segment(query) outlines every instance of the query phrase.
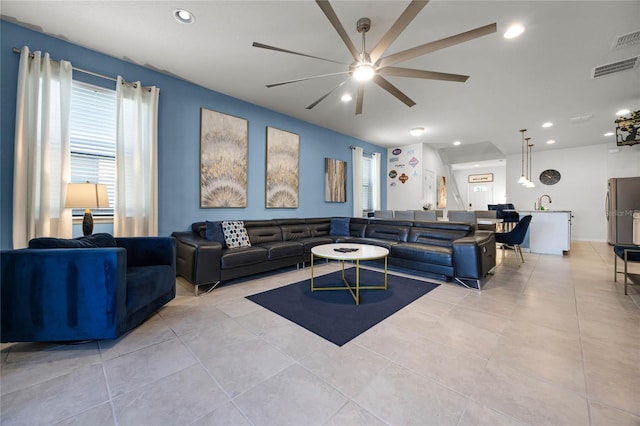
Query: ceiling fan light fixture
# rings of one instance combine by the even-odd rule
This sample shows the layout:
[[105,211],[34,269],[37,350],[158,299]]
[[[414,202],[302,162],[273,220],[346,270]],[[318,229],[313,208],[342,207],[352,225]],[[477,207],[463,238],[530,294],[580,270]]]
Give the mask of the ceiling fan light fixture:
[[425,128],[423,127],[418,127],[410,129],[409,133],[413,136],[417,136],[416,137],[421,135],[425,132]]
[[523,26],[519,24],[512,24],[507,30],[504,34],[504,38],[508,39],[512,39],[517,37],[521,35],[524,31],[525,30]]
[[178,9],[174,11],[174,18],[179,22],[185,24],[190,24],[195,22],[195,17],[192,13],[185,9]]
[[374,77],[375,73],[375,69],[371,64],[367,63],[362,63],[357,66],[353,72],[353,76],[356,80],[361,82],[370,80]]

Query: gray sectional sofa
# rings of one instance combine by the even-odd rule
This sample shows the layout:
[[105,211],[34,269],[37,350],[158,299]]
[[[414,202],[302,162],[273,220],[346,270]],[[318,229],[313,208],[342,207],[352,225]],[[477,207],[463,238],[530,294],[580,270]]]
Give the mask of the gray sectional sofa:
[[[496,258],[495,234],[488,231],[476,231],[473,224],[456,222],[383,220],[363,218],[327,218],[295,219],[249,220],[243,222],[252,246],[228,248],[222,240],[207,239],[207,225],[212,226],[215,222],[197,222],[192,224],[190,231],[173,232],[176,242],[176,260],[177,274],[194,284],[196,296],[200,286],[216,284],[236,278],[296,265],[303,265],[310,260],[312,246],[337,242],[348,242],[377,245],[389,249],[388,264],[429,273],[445,280],[454,279],[464,285],[480,289],[481,281],[495,266]],[[348,231],[344,232],[346,220],[348,223]],[[336,232],[341,226],[343,231]]]

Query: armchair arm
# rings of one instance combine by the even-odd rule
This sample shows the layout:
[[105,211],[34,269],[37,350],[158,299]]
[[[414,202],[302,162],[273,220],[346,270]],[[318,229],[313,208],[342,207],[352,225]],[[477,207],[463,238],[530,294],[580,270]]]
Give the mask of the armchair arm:
[[222,244],[218,242],[204,239],[191,232],[175,232],[171,235],[176,239],[176,261],[177,273],[195,285],[206,284],[211,284],[220,281],[221,274],[220,270],[222,251]]
[[127,266],[132,267],[138,266],[167,265],[172,266],[175,270],[175,240],[171,237],[119,237],[115,239],[118,246],[126,249],[127,261]]
[[496,250],[495,235],[490,232],[477,231],[475,235],[465,237],[454,240],[453,245],[454,275],[459,278],[469,278],[478,280],[484,277],[496,264]]
[[1,270],[0,292],[1,302],[1,342],[26,341],[62,341],[111,338],[117,337],[125,321],[127,281],[126,276],[126,253],[124,248],[74,248],[70,249],[28,249],[3,251],[0,258]]

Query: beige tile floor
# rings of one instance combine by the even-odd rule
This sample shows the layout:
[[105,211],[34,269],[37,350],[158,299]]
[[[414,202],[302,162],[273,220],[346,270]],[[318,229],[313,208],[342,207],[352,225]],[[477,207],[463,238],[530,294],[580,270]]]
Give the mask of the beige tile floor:
[[[178,278],[178,297],[140,327],[117,340],[76,345],[26,344],[2,344],[0,387],[0,424],[5,425],[426,425],[640,425],[640,291],[632,288],[630,296],[623,296],[622,285],[613,283],[613,258],[610,247],[603,243],[573,242],[571,253],[563,257],[525,254],[526,263],[518,268],[513,252],[498,250],[499,265],[481,293],[448,283],[441,286],[340,348],[243,298],[244,296],[307,278],[310,269],[284,271],[221,287],[209,294],[194,298],[191,285]],[[338,269],[337,262],[317,267],[326,273]]]

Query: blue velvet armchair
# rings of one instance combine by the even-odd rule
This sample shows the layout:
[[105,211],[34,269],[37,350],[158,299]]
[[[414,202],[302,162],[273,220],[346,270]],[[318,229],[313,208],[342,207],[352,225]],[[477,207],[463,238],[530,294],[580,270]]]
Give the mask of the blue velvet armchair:
[[115,338],[134,328],[175,297],[175,243],[173,237],[142,237],[114,238],[106,233],[72,240],[62,240],[50,238],[33,239],[30,243],[31,248],[3,251],[0,256],[1,270],[0,313],[1,342],[94,340]]

